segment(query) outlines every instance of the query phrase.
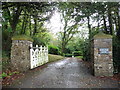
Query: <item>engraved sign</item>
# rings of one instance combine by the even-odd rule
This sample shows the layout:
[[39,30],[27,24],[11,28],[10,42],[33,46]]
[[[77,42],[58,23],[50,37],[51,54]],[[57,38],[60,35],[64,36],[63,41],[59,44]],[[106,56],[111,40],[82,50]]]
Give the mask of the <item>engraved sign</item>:
[[99,48],[99,54],[109,54],[109,48]]

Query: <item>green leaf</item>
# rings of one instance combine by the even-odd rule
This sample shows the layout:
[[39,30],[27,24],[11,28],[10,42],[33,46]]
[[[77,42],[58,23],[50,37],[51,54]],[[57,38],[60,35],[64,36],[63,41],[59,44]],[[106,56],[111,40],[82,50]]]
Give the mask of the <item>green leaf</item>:
[[9,26],[7,30],[9,31],[7,32],[12,32],[12,28],[10,27]]

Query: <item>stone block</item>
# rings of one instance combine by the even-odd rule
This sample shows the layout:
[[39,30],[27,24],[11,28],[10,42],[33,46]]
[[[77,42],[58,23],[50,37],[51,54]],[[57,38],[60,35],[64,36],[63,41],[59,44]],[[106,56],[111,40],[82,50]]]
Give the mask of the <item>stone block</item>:
[[[94,55],[93,58],[94,56],[93,60],[94,58],[93,62],[94,74],[96,76],[112,76],[113,74],[113,65],[112,50],[112,37],[109,35],[99,33],[97,36],[96,34],[92,43],[94,44],[92,44],[93,46],[92,45],[93,50],[92,53],[95,53],[90,55]],[[104,54],[100,53],[99,48],[108,48],[109,52],[107,53],[102,53]]]
[[11,54],[11,65],[13,70],[17,70],[21,72],[27,71],[30,67],[30,51],[29,48],[31,43],[32,45],[32,42],[31,41],[23,40],[14,40],[12,41]]

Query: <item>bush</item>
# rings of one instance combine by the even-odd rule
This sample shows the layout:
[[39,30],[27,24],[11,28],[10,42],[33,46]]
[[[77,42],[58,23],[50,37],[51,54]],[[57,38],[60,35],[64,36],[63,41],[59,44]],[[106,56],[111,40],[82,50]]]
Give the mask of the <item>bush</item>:
[[9,53],[6,51],[2,50],[2,58],[6,58],[7,57],[8,58],[9,57]]
[[81,59],[83,59],[83,56],[76,56],[76,58]]
[[120,72],[120,41],[117,37],[113,37],[113,62],[115,70],[117,70],[117,72]]
[[92,60],[91,59],[90,44],[90,42],[87,38],[87,40],[85,40],[83,50],[83,60],[88,61]]
[[82,51],[74,51],[73,55],[76,56],[82,56],[83,55]]
[[33,39],[34,40],[33,45],[36,46],[34,45],[38,45],[41,46],[39,45],[45,46],[45,42],[39,38],[34,36]]
[[72,57],[72,54],[65,54],[65,57]]
[[48,48],[49,54],[53,54],[58,55],[60,54],[60,51],[58,47],[57,46],[49,45]]

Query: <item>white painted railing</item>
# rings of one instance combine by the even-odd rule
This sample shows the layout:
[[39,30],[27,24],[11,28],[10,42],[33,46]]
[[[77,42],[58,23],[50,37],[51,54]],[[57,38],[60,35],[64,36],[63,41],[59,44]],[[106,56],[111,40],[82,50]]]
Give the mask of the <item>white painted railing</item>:
[[39,48],[37,44],[36,47],[33,47],[32,43],[30,46],[30,68],[32,69],[36,67],[40,66],[48,62],[48,47],[43,46],[45,47],[40,46]]

